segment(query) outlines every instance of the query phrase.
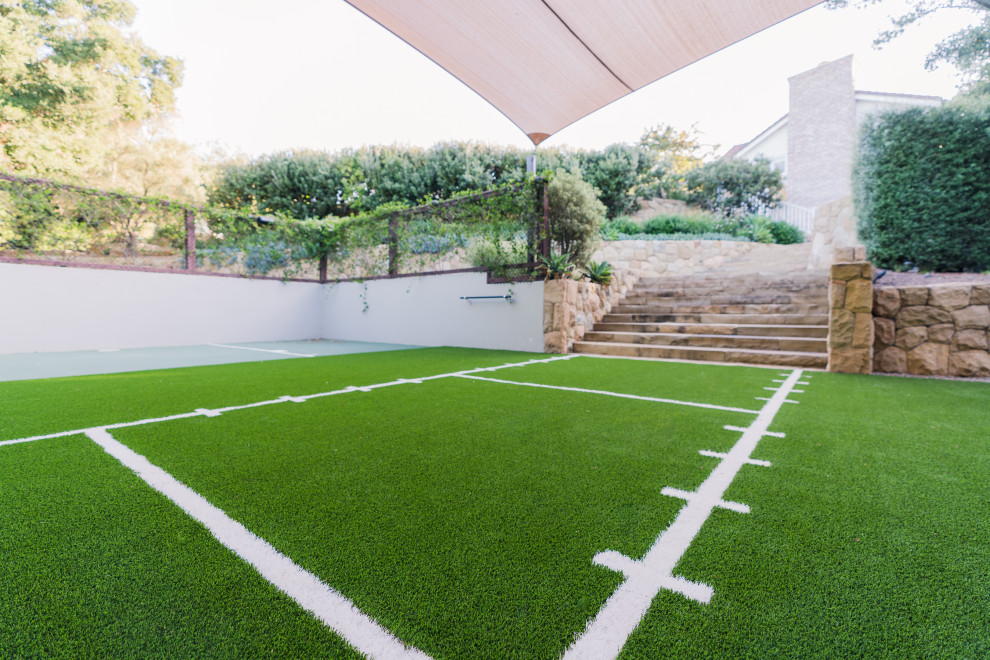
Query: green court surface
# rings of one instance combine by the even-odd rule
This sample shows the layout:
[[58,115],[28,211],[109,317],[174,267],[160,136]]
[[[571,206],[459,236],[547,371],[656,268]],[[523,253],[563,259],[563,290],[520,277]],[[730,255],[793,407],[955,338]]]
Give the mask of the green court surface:
[[170,657],[703,658],[987,657],[990,653],[990,461],[990,385],[738,367],[435,348],[0,383],[0,657]]
[[413,346],[321,339],[317,340],[267,342],[246,342],[169,347],[134,348],[37,353],[0,354],[0,381],[20,380],[114,373],[159,369],[324,356],[408,349]]

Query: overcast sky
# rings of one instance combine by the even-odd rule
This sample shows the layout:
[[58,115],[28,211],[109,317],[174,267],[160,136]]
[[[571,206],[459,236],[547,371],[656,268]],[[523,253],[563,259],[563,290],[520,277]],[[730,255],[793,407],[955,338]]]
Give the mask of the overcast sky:
[[[185,61],[185,81],[178,94],[177,137],[200,146],[219,145],[229,152],[257,155],[290,149],[334,150],[371,144],[431,145],[445,140],[471,140],[529,148],[529,140],[499,112],[443,70],[341,0],[132,0],[139,10],[135,28],[147,46]],[[787,78],[822,63],[854,53],[856,85],[861,90],[952,96],[958,81],[952,71],[925,72],[922,62],[933,44],[971,20],[962,12],[938,16],[877,52],[871,45],[875,35],[890,22],[885,18],[905,5],[899,0],[892,0],[875,9],[831,11],[819,6],[713,55],[616,102],[552,136],[544,145],[600,148],[615,142],[635,143],[646,127],[665,122],[681,129],[696,125],[706,142],[723,148],[749,140],[787,112]]]

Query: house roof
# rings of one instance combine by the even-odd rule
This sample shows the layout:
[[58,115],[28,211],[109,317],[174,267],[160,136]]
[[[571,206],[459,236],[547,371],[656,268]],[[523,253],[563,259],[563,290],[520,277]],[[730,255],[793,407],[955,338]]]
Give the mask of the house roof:
[[[877,101],[895,104],[900,101],[910,105],[923,105],[936,106],[941,105],[944,101],[943,97],[928,95],[920,95],[900,93],[867,91],[863,90],[854,90],[854,99],[858,101]],[[729,160],[739,157],[746,157],[745,152],[752,146],[756,146],[778,130],[788,125],[788,115],[786,114],[769,126],[748,142],[734,146],[721,157],[725,160]]]
[[503,113],[537,144],[584,116],[691,63],[822,2],[820,0],[346,0],[455,76]]

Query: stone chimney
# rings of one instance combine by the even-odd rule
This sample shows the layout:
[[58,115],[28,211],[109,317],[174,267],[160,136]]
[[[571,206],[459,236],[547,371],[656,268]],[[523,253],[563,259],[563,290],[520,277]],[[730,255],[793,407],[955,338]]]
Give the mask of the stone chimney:
[[851,176],[857,132],[852,63],[854,58],[850,55],[835,61],[823,63],[814,69],[789,78],[788,149],[787,201],[800,206],[816,207],[851,194]]

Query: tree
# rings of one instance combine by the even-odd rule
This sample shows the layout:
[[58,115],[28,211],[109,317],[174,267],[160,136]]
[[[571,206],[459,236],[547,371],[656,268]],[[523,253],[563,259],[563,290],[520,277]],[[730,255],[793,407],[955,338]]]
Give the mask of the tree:
[[[926,59],[925,67],[931,70],[942,64],[949,64],[958,69],[963,76],[969,91],[977,91],[990,87],[990,0],[914,0],[913,8],[900,16],[892,17],[892,27],[880,33],[873,43],[877,46],[881,46],[900,36],[912,25],[931,15],[949,10],[961,10],[973,13],[976,23],[956,32],[934,46]],[[840,8],[851,6],[865,7],[879,3],[883,0],[828,0],[831,8]]]
[[99,167],[105,153],[107,132],[127,123],[140,123],[169,113],[174,107],[174,89],[181,83],[182,63],[174,58],[160,56],[129,33],[136,10],[127,0],[10,0],[0,6],[0,168],[28,174],[71,178]]
[[688,130],[679,130],[670,125],[660,124],[645,130],[638,143],[649,169],[642,177],[638,191],[640,197],[648,197],[681,198],[684,194],[684,176],[688,171],[701,165],[705,157],[713,155],[717,147],[702,145],[695,125]]
[[688,201],[726,218],[743,216],[774,205],[779,201],[783,184],[780,172],[772,168],[768,161],[762,159],[755,162],[743,160],[721,160],[703,165],[688,172],[685,177]]
[[595,188],[583,179],[578,171],[558,171],[553,175],[548,186],[549,206],[549,227],[552,246],[557,254],[569,254],[572,262],[583,267],[592,256],[599,233],[599,228],[605,219],[605,206],[598,199]]
[[647,167],[647,161],[642,157],[639,148],[623,144],[612,144],[602,151],[595,151],[581,154],[580,163],[582,177],[594,188],[598,190],[598,197],[605,206],[610,219],[631,211],[636,199],[636,187]]

